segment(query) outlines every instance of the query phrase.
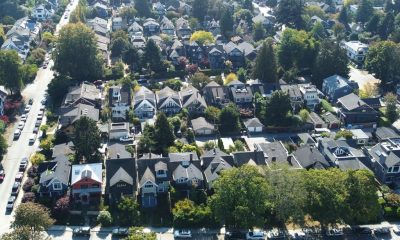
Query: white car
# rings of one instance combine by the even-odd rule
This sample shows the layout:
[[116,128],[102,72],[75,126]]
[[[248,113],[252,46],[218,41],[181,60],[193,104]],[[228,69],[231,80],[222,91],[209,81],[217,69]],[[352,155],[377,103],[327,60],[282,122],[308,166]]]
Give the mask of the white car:
[[20,120],[22,121],[26,121],[27,119],[27,115],[26,114],[22,114]]
[[37,135],[36,134],[32,134],[29,139],[29,144],[32,145],[33,145],[36,139]]
[[135,140],[134,139],[134,137],[130,135],[127,135],[120,138],[121,143],[122,142],[127,142]]
[[190,230],[175,230],[174,233],[174,237],[177,238],[192,238],[192,235]]
[[21,130],[17,129],[16,129],[14,133],[14,140],[16,140],[20,137],[21,133]]
[[24,110],[25,113],[28,113],[31,109],[31,105],[27,105]]
[[37,120],[42,120],[43,118],[43,113],[41,112],[39,112],[37,116]]
[[265,240],[265,236],[264,232],[260,231],[248,231],[250,232],[246,233],[246,240]]
[[21,130],[24,128],[25,123],[26,122],[20,121],[18,125],[18,129]]
[[400,235],[400,225],[394,225],[393,228],[393,232],[398,235]]

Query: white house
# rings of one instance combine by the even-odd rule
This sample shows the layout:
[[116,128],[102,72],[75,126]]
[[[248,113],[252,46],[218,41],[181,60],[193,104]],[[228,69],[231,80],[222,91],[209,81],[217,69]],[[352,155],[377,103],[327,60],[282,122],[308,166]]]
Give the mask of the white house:
[[142,85],[139,91],[135,93],[134,100],[134,112],[137,117],[141,119],[153,118],[153,117],[156,113],[156,98],[154,93],[150,90],[143,86]]
[[109,92],[109,105],[111,110],[112,116],[113,119],[122,120],[126,120],[127,116],[127,112],[129,111],[131,104],[131,92],[129,84],[124,86],[118,86],[110,87]]
[[368,45],[360,42],[361,41],[349,41],[343,43],[343,46],[346,51],[347,55],[349,58],[351,60],[357,63],[362,63],[365,59],[366,55],[368,51]]
[[311,109],[314,109],[316,105],[318,105],[320,101],[318,94],[318,90],[317,90],[316,86],[307,84],[305,85],[301,85],[300,87],[300,91],[303,96],[303,98],[307,107]]
[[0,86],[0,115],[3,116],[4,114],[4,107],[6,98],[8,94],[8,93],[4,86]]
[[130,132],[129,129],[129,123],[125,122],[120,122],[122,123],[111,123],[109,126],[109,140],[119,140],[121,137],[128,136]]
[[46,7],[42,4],[36,6],[32,13],[32,17],[40,21],[45,20],[51,17],[54,13],[54,12],[51,8],[50,10],[45,8]]
[[258,133],[262,132],[264,126],[260,121],[258,118],[252,118],[245,121],[244,120],[244,124],[248,132],[254,133]]

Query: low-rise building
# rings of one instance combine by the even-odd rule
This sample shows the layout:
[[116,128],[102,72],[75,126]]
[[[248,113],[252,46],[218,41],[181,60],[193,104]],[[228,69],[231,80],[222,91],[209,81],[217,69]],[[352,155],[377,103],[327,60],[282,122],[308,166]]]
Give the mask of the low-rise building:
[[137,117],[141,119],[146,119],[151,118],[155,115],[157,107],[156,104],[156,97],[154,93],[150,90],[143,86],[141,86],[139,91],[135,93],[134,98],[134,112]]
[[258,118],[254,117],[255,118],[249,118],[251,119],[244,120],[244,124],[246,128],[249,133],[259,133],[263,131],[264,126]]
[[40,176],[38,193],[41,197],[45,197],[56,198],[63,196],[68,190],[70,173],[71,169],[71,164],[69,160],[67,155],[61,155],[51,161],[47,161],[39,164],[38,169],[38,175]]
[[375,127],[378,120],[378,112],[372,108],[368,105],[356,95],[353,93],[351,93],[338,99],[339,112],[340,120],[347,126],[356,127],[354,126],[367,127]]
[[158,110],[163,112],[167,115],[170,115],[175,114],[180,112],[182,108],[182,106],[180,98],[179,93],[173,90],[167,86],[158,92],[156,93],[157,107]]
[[206,120],[204,117],[201,117],[191,120],[191,124],[195,135],[209,135],[215,132],[215,126],[207,121]]
[[111,116],[114,121],[123,121],[127,120],[129,110],[131,106],[131,89],[130,85],[124,85],[122,86],[114,86],[109,88],[109,105],[111,112]]
[[102,191],[102,163],[91,163],[93,164],[88,164],[72,165],[71,182],[71,189],[72,197],[74,202],[79,202],[83,204],[97,204],[100,202]]
[[110,123],[109,126],[108,135],[109,133],[109,140],[112,141],[117,141],[122,137],[128,136],[130,133],[129,123],[127,122],[120,122],[118,123]]
[[359,64],[362,64],[364,61],[368,51],[368,45],[363,43],[359,41],[350,41],[342,43],[342,45],[346,51],[347,55],[350,60]]
[[333,75],[323,80],[322,91],[329,99],[332,103],[336,103],[338,99],[351,93],[355,90],[358,89],[358,84],[338,75]]

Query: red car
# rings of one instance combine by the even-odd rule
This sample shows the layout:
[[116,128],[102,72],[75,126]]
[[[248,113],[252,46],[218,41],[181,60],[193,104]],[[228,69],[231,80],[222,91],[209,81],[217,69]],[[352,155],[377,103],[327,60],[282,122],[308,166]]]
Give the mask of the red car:
[[0,182],[4,182],[3,181],[5,177],[5,173],[4,170],[0,170]]

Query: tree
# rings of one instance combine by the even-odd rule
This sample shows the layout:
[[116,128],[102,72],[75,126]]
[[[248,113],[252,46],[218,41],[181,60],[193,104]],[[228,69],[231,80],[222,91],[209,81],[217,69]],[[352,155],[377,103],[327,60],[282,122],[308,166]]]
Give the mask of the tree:
[[289,27],[292,28],[300,29],[304,27],[304,21],[302,17],[304,10],[304,1],[300,0],[281,0],[277,8],[276,13],[276,17],[278,22],[284,24]]
[[89,162],[93,160],[93,154],[97,153],[97,152],[100,147],[101,141],[100,132],[97,126],[95,121],[85,116],[82,117],[74,123],[75,129],[74,137],[73,141],[76,151],[78,158],[83,157]]
[[247,75],[246,71],[245,69],[241,67],[241,68],[238,69],[237,74],[238,80],[243,83],[246,83]]
[[345,138],[347,140],[352,139],[353,135],[353,133],[351,131],[347,130],[340,130],[336,133],[335,137],[335,141],[336,140],[340,138]]
[[15,93],[19,93],[22,87],[21,68],[21,60],[16,51],[12,50],[0,50],[0,83],[2,84],[11,91],[11,94]]
[[98,216],[97,217],[97,222],[102,225],[101,226],[105,227],[106,226],[110,226],[112,224],[113,220],[110,212],[105,210],[101,210],[103,211],[100,211]]
[[217,144],[219,149],[223,151],[224,151],[224,146],[223,142],[221,138],[218,138]]
[[43,154],[39,153],[35,153],[35,154],[31,156],[30,160],[33,165],[37,166],[41,163],[43,163],[46,159],[46,158]]
[[205,142],[203,146],[204,150],[208,151],[213,149],[217,147],[216,146],[215,142],[210,140],[210,141]]
[[265,4],[269,7],[271,8],[275,8],[277,6],[278,2],[277,0],[266,0]]
[[48,84],[48,89],[47,91],[52,100],[52,101],[56,106],[61,104],[62,101],[64,97],[68,91],[68,87],[70,86],[71,79],[67,77],[63,76],[55,76],[51,81],[49,85]]
[[15,211],[14,220],[10,226],[15,230],[26,228],[29,229],[29,233],[30,239],[37,239],[41,232],[47,230],[55,221],[50,217],[50,213],[48,209],[42,205],[30,202],[25,203],[21,203]]
[[70,199],[68,195],[62,197],[57,200],[53,209],[53,214],[59,219],[61,219],[67,216],[68,216],[69,212],[70,204]]
[[76,24],[69,24],[63,27],[59,32],[58,43],[54,54],[53,55],[55,59],[54,64],[54,69],[61,75],[69,76],[73,79],[80,81],[90,81],[97,80],[102,74],[102,57],[98,54],[96,38],[94,32],[82,23],[78,23]]
[[26,62],[29,64],[37,64],[35,65],[40,66],[43,62],[45,59],[46,51],[44,49],[40,48],[36,48],[30,52],[30,56],[27,58]]
[[356,21],[359,22],[364,23],[368,22],[371,17],[372,16],[374,11],[372,3],[370,0],[361,0],[358,6],[356,14]]
[[395,19],[393,13],[389,12],[390,13],[385,14],[385,16],[380,23],[379,28],[379,34],[382,40],[383,39],[387,39],[392,32],[393,32],[395,27],[394,24]]
[[154,40],[151,39],[147,41],[144,52],[145,52],[143,56],[144,61],[147,65],[150,70],[156,72],[156,73],[161,71],[162,70],[161,53],[159,48],[154,41]]
[[203,22],[204,18],[207,14],[208,6],[208,0],[194,0],[193,4],[192,5],[192,13],[193,17],[198,19],[201,23]]
[[219,116],[221,112],[221,110],[220,109],[213,106],[208,106],[205,110],[205,117],[209,122],[214,123],[218,123],[219,121]]
[[397,98],[395,94],[391,93],[387,93],[384,98],[384,100],[386,104],[385,117],[392,123],[396,121],[398,119],[399,115],[397,111],[397,107],[396,106],[397,102]]
[[280,126],[284,126],[286,123],[288,113],[292,110],[289,94],[282,91],[275,91],[270,98],[269,97],[265,103],[265,110],[266,116],[263,116],[266,125]]
[[233,81],[238,80],[238,76],[234,73],[230,73],[225,77],[225,81],[224,84],[226,85]]
[[231,103],[230,103],[224,108],[223,108],[220,114],[219,118],[219,122],[221,123],[219,128],[220,132],[225,133],[229,133],[238,132],[240,129],[240,116],[239,111],[235,104]]
[[131,227],[130,229],[129,227],[129,235],[124,239],[127,240],[157,240],[156,233],[152,232],[150,233],[145,233],[142,228],[135,227]]
[[245,146],[242,141],[238,140],[236,140],[235,142],[234,140],[234,145],[235,151],[245,151]]
[[3,157],[7,152],[7,150],[8,146],[7,141],[2,134],[1,136],[0,134],[0,163],[1,161],[3,158]]
[[213,183],[214,193],[209,200],[209,204],[213,212],[217,219],[228,227],[232,227],[236,229],[247,229],[252,228],[255,226],[263,226],[263,221],[266,208],[266,202],[269,186],[257,168],[249,165],[244,165],[239,168],[235,168],[222,172],[219,178]]
[[365,64],[366,69],[371,73],[374,73],[376,77],[381,80],[381,85],[384,86],[392,82],[398,75],[400,71],[398,67],[399,63],[400,50],[399,45],[391,41],[380,41],[370,46],[370,47],[366,57]]
[[299,115],[303,122],[306,122],[309,117],[309,111],[306,109],[302,109],[301,111],[300,109]]
[[6,39],[6,38],[3,25],[0,24],[0,46],[3,45],[3,44]]
[[382,16],[379,14],[375,13],[366,24],[365,29],[373,34],[377,34],[380,26]]
[[0,240],[40,240],[44,239],[44,237],[40,232],[36,234],[32,235],[29,227],[20,227],[22,228],[14,229],[8,233],[6,233],[0,236]]
[[138,50],[134,47],[130,45],[129,45],[122,54],[122,59],[125,64],[129,65],[129,66],[131,70],[139,69],[140,65],[140,56]]
[[201,30],[193,33],[190,38],[190,42],[194,42],[192,41],[198,42],[198,43],[203,45],[204,44],[209,44],[214,43],[215,40],[214,37],[211,32]]
[[139,15],[138,14],[138,12],[134,7],[128,6],[130,7],[122,7],[120,10],[120,15],[119,13],[120,17],[121,17],[127,20],[127,22],[132,21],[130,20],[134,20],[135,16]]
[[364,84],[360,90],[359,93],[360,98],[367,98],[374,97],[378,95],[378,89],[377,85],[369,82],[365,84]]
[[349,16],[347,11],[347,7],[345,6],[344,5],[340,12],[337,19],[338,19],[339,22],[346,26],[348,25],[349,21]]
[[200,90],[211,81],[209,77],[203,73],[199,72],[197,72],[192,76],[191,76],[190,80],[192,84],[192,86]]
[[261,22],[256,22],[253,27],[253,38],[255,42],[256,40],[256,42],[261,40],[265,38],[266,32]]
[[210,208],[203,205],[198,206],[192,201],[188,199],[185,199],[177,202],[172,210],[174,226],[179,227],[184,227],[205,226],[202,224],[209,224],[212,216]]
[[263,43],[263,44],[256,58],[255,63],[253,70],[253,77],[262,81],[266,83],[273,83],[277,82],[278,77],[277,74],[277,66],[275,52],[272,41],[268,40]]
[[328,40],[322,42],[320,50],[317,56],[313,70],[313,83],[318,87],[322,87],[322,82],[325,78],[336,74],[342,76],[346,77],[349,73],[348,62],[348,58],[345,50],[340,47],[339,45]]
[[[110,48],[112,57],[121,57],[123,53],[127,50],[130,45],[128,38],[118,37],[114,39],[112,39]],[[122,31],[121,29],[120,31]]]
[[155,134],[154,134],[158,149],[161,150],[167,149],[168,147],[173,145],[175,137],[171,125],[170,125],[166,116],[163,112],[159,112],[156,119],[155,124]]
[[226,8],[223,12],[220,21],[220,26],[221,32],[224,37],[228,39],[234,34],[233,27],[234,25],[233,14],[230,9]]
[[327,38],[327,34],[325,29],[321,22],[316,22],[313,27],[311,31],[312,36],[316,39],[323,40],[323,39]]
[[22,64],[24,65],[21,65],[19,72],[20,70],[21,81],[22,79],[23,84],[27,84],[33,82],[36,76],[38,69],[37,65],[33,64]]
[[151,9],[148,1],[146,0],[134,0],[134,5],[137,12],[140,17],[144,17],[147,18],[151,17],[152,13],[151,14]]
[[122,197],[120,201],[117,206],[119,211],[118,217],[119,221],[122,226],[128,226],[137,225],[140,221],[140,209],[138,204],[133,198],[129,197]]
[[157,144],[155,138],[155,130],[154,126],[152,126],[146,123],[144,127],[142,136],[140,139],[139,143],[139,147],[142,151],[146,151],[147,152],[153,150],[153,151],[157,149]]

